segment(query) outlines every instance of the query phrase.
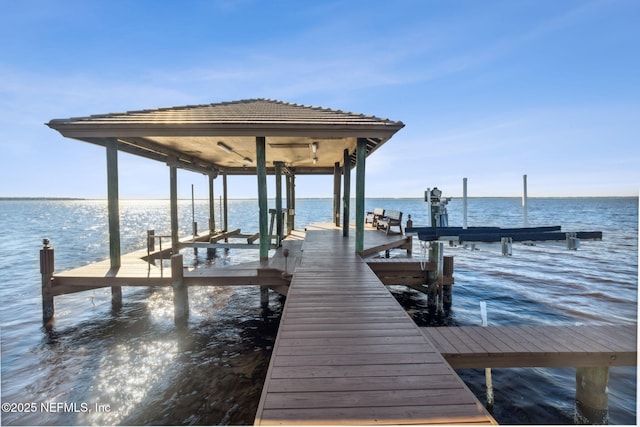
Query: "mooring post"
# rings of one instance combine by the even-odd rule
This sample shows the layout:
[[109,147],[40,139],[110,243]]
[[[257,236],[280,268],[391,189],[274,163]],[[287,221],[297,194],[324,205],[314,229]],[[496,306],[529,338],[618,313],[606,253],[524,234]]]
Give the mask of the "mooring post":
[[428,273],[428,286],[429,290],[428,301],[429,308],[436,308],[439,312],[443,311],[443,306],[442,302],[443,298],[443,267],[444,262],[443,257],[443,250],[444,246],[443,242],[433,241],[429,243],[429,262],[435,263],[436,267],[435,270]]
[[155,251],[155,230],[151,229],[147,230],[147,255]]
[[268,308],[269,300],[269,292],[268,287],[264,286],[260,286],[260,297],[261,307],[264,309]]
[[174,320],[176,325],[180,326],[185,324],[189,314],[188,290],[184,283],[184,273],[183,258],[182,254],[174,254],[171,258],[171,271],[174,302]]
[[573,250],[577,250],[579,246],[579,240],[577,237],[577,233],[575,232],[567,232],[566,235],[566,241],[567,249]]
[[[443,276],[449,277],[453,277],[454,263],[454,256],[443,256]],[[452,284],[443,284],[443,305],[445,309],[450,309],[452,306]]]
[[608,411],[608,398],[607,387],[609,376],[609,368],[605,366],[600,367],[580,367],[576,368],[576,399],[575,424],[608,424],[609,420]]
[[50,245],[49,239],[45,238],[43,241],[43,247],[40,251],[40,270],[42,278],[42,299],[43,319],[43,323],[45,326],[50,323],[54,315],[54,298],[52,294],[52,281],[54,269],[54,249]]
[[463,178],[463,226],[462,224],[463,229],[467,229],[468,227],[468,215],[467,217],[468,207],[467,186],[467,177]]
[[[492,412],[494,405],[494,392],[492,380],[492,373],[491,368],[485,368],[486,395],[487,403],[487,409]],[[486,302],[481,300],[480,305],[482,327],[488,327],[488,316]]]
[[505,256],[512,256],[512,237],[501,237],[501,243],[502,255]]
[[522,199],[523,213],[523,221],[524,227],[529,227],[528,216],[528,201],[527,180],[527,176],[525,173],[523,176],[523,195]]

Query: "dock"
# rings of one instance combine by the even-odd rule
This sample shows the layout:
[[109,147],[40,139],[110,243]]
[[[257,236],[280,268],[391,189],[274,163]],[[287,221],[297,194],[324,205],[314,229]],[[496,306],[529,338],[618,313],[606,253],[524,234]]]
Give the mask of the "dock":
[[622,325],[536,326],[462,327],[437,327],[421,328],[422,332],[435,346],[451,366],[457,369],[466,368],[552,367],[633,366],[637,365],[637,324]]
[[419,329],[361,257],[353,251],[353,240],[343,238],[338,231],[308,231],[304,241],[301,261],[293,275],[255,421],[256,425],[432,424],[465,423],[490,424],[496,423],[436,349],[421,333]]

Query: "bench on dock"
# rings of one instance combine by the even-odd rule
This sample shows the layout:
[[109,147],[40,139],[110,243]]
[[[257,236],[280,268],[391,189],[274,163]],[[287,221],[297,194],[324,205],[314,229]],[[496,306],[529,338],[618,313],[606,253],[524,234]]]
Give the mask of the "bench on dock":
[[402,234],[403,232],[401,221],[402,221],[402,212],[394,210],[384,210],[384,216],[377,221],[377,229],[381,230],[382,229],[386,230],[386,234],[389,234],[391,227],[399,227],[399,233]]
[[365,218],[365,224],[370,223],[372,224],[372,227],[377,227],[378,220],[379,220],[384,217],[385,211],[384,209],[380,208],[376,208],[372,211],[368,211]]

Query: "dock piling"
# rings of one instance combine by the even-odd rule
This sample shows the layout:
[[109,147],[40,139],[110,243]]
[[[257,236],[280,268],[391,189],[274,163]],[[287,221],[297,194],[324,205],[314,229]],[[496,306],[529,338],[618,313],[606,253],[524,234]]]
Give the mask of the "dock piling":
[[176,254],[171,256],[171,268],[172,282],[174,301],[174,317],[175,323],[179,326],[185,324],[188,318],[189,314],[188,289],[184,284],[184,271],[183,258],[182,254]]
[[260,297],[261,305],[262,309],[266,309],[268,308],[269,300],[269,295],[268,288],[263,286],[261,286],[260,291]]
[[[445,310],[451,309],[452,305],[452,297],[453,299],[452,291],[453,287],[452,284],[445,283],[443,286],[443,306]],[[443,277],[452,277],[454,269],[454,256],[443,256]]]
[[575,424],[608,424],[608,397],[607,388],[609,376],[609,367],[605,366],[599,367],[580,367],[576,368],[576,401]]
[[513,238],[511,237],[502,237],[501,239],[501,243],[502,255],[505,256],[512,256],[512,244]]
[[576,232],[567,232],[566,235],[566,241],[567,249],[572,250],[577,250],[579,246],[580,242]]
[[436,268],[428,273],[428,283],[427,283],[429,291],[428,298],[428,304],[431,309],[435,309],[439,312],[443,312],[443,268],[444,261],[443,257],[444,247],[444,243],[435,241],[429,243],[429,262],[434,263]]
[[50,245],[50,240],[46,238],[43,241],[43,247],[40,251],[40,270],[42,278],[42,299],[43,319],[43,323],[45,326],[49,324],[53,318],[54,314],[54,299],[51,288],[53,273],[55,269],[54,264],[54,250]]

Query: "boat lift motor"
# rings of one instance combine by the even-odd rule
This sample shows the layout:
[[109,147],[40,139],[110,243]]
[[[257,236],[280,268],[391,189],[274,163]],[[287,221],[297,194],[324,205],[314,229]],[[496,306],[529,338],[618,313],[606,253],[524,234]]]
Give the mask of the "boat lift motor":
[[425,192],[425,202],[429,203],[430,207],[428,211],[429,215],[430,223],[432,227],[448,227],[448,221],[447,204],[452,198],[442,198],[442,191],[435,187],[432,189],[427,189]]

